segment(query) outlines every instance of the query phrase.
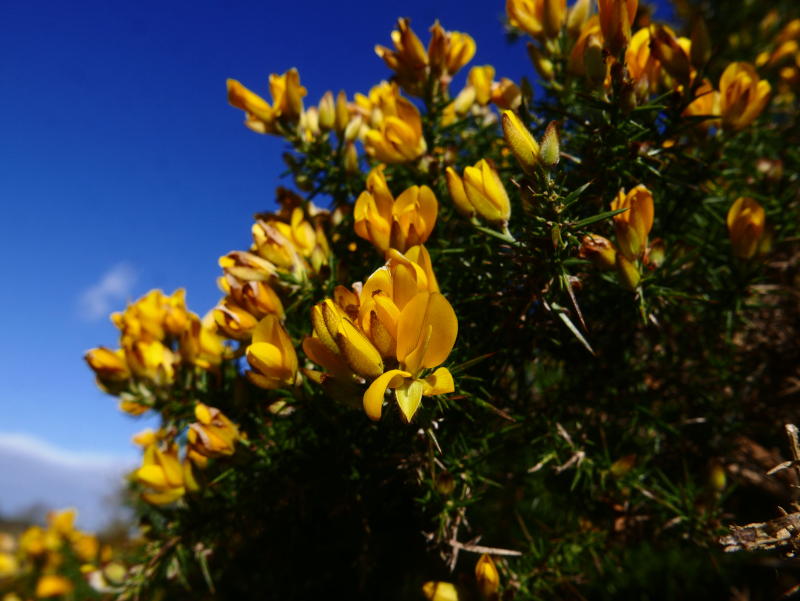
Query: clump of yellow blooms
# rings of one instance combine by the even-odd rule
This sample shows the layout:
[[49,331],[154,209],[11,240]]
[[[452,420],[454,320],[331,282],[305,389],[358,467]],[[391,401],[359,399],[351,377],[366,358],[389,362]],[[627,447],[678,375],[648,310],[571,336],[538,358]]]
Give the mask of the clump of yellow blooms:
[[[120,398],[122,410],[134,416],[153,410],[161,414],[161,427],[134,438],[143,451],[142,465],[129,477],[130,487],[153,514],[151,555],[171,581],[181,580],[190,548],[211,591],[216,573],[207,562],[233,560],[269,527],[251,514],[254,497],[277,495],[266,510],[314,507],[338,486],[308,494],[320,459],[354,465],[346,486],[356,513],[377,502],[360,494],[362,456],[395,442],[380,459],[384,464],[403,454],[401,471],[424,492],[413,499],[440,519],[428,541],[455,567],[459,549],[480,554],[473,573],[454,583],[427,581],[421,591],[431,601],[512,598],[522,577],[532,595],[535,587],[508,559],[524,553],[458,542],[459,527],[469,530],[465,511],[504,474],[479,473],[492,454],[535,456],[525,445],[552,445],[552,452],[520,473],[521,482],[553,462],[555,473],[574,468],[589,490],[600,480],[613,508],[626,507],[648,476],[613,489],[637,468],[635,456],[609,459],[619,448],[607,445],[604,424],[615,420],[604,399],[611,389],[631,403],[629,389],[654,391],[679,377],[657,379],[640,365],[635,382],[596,384],[577,375],[565,409],[548,405],[550,391],[564,399],[559,383],[576,364],[574,350],[620,359],[620,348],[594,349],[623,330],[607,316],[639,312],[641,318],[619,337],[647,349],[648,361],[670,345],[649,342],[667,334],[660,319],[688,299],[724,306],[732,322],[740,306],[729,302],[757,277],[776,235],[774,192],[789,198],[780,157],[764,156],[742,168],[730,154],[764,147],[759,124],[767,120],[775,79],[782,104],[800,87],[800,19],[772,29],[767,47],[750,62],[715,63],[718,49],[700,12],[683,29],[653,22],[638,0],[598,0],[532,0],[506,0],[507,25],[512,36],[527,35],[527,53],[546,98],[534,101],[534,87],[526,77],[514,82],[493,65],[470,63],[478,52],[472,36],[433,24],[427,45],[412,31],[410,19],[399,18],[389,46],[374,47],[390,72],[386,80],[358,93],[325,91],[311,107],[297,69],[269,76],[270,103],[235,80],[227,80],[228,103],[245,112],[245,125],[254,132],[278,136],[292,149],[283,156],[296,189],[276,188],[274,209],[256,213],[242,246],[220,257],[219,301],[203,318],[188,310],[183,289],[169,296],[155,289],[111,317],[120,332],[119,348],[94,348],[85,355],[101,389]],[[84,572],[100,586],[116,587],[122,577],[97,560],[97,539],[49,530],[31,530],[0,555],[0,578],[25,570],[25,557],[57,552],[66,539],[90,567]],[[226,517],[219,553],[185,531],[199,514],[203,521]],[[67,594],[71,585],[48,560],[36,594]],[[507,422],[507,429],[479,430],[489,419],[474,413],[476,406]],[[708,263],[710,272],[682,290],[681,277]],[[496,354],[502,358],[475,376],[464,372]],[[550,577],[552,558],[526,572]],[[527,493],[521,485],[505,497],[516,503]],[[284,459],[297,471],[284,477],[277,469]],[[343,456],[319,458],[313,454],[332,447]],[[518,446],[513,453],[501,453],[506,436]],[[515,505],[514,511],[526,539],[533,539]],[[370,537],[373,524],[364,516],[360,528]],[[449,89],[460,72],[463,88]],[[337,505],[325,520],[345,512]]]
[[[11,585],[11,592],[2,599],[21,599],[16,594],[21,594],[25,598],[42,598],[61,597],[72,594],[78,586],[83,586],[83,592],[94,590],[101,593],[115,592],[126,576],[127,568],[119,562],[114,560],[111,546],[101,544],[97,536],[75,528],[77,512],[74,508],[60,511],[52,511],[47,514],[45,528],[37,525],[28,527],[17,536],[0,531],[0,590],[7,591]],[[77,583],[71,571],[78,567],[81,583]]]

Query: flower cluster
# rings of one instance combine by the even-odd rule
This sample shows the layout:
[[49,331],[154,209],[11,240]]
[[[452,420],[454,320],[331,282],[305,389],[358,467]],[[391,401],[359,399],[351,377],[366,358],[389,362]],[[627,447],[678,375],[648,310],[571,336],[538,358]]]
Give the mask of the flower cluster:
[[85,594],[88,586],[100,593],[113,593],[126,577],[127,568],[120,562],[114,559],[114,552],[108,544],[102,544],[94,534],[84,532],[75,528],[76,510],[67,509],[62,511],[52,511],[47,514],[47,526],[43,528],[37,525],[31,526],[16,537],[8,533],[0,532],[0,585],[4,585],[1,590],[12,590],[3,599],[20,599],[19,594],[26,598],[47,598],[72,594],[79,586]]

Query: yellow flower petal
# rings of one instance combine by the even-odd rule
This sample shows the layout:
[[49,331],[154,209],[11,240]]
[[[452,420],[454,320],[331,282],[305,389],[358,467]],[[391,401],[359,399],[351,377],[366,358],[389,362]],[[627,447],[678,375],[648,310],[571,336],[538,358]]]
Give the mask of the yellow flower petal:
[[406,377],[410,377],[410,373],[400,370],[390,370],[380,376],[372,383],[363,397],[364,409],[368,417],[374,421],[378,421],[381,417],[383,400],[387,388],[395,388],[401,385]]
[[455,388],[453,379],[451,374],[447,368],[441,367],[432,374],[423,379],[423,396],[432,396],[454,392]]
[[398,404],[402,415],[406,423],[410,423],[414,416],[421,402],[424,386],[422,381],[415,379],[406,379],[403,384],[395,389]]

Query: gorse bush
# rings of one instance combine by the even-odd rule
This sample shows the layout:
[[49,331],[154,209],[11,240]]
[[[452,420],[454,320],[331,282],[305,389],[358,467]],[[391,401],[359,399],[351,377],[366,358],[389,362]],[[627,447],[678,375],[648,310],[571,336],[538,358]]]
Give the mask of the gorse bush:
[[[507,0],[509,38],[525,38],[537,79],[513,82],[492,66],[471,66],[477,49],[471,36],[434,24],[426,47],[404,18],[391,34],[392,47],[376,47],[391,76],[364,94],[327,93],[311,108],[297,70],[269,77],[271,103],[236,81],[228,80],[228,98],[252,131],[282,138],[291,188],[278,188],[276,212],[259,213],[241,248],[220,258],[222,301],[202,319],[187,309],[183,292],[151,292],[111,318],[120,330],[120,348],[96,348],[85,356],[99,383],[129,414],[160,413],[161,430],[142,434],[143,466],[130,477],[143,534],[117,595],[121,599],[235,598],[494,599],[726,598],[753,589],[775,597],[795,584],[791,570],[764,572],[746,556],[723,554],[717,542],[731,523],[776,518],[777,505],[793,499],[791,475],[771,476],[784,423],[795,419],[798,390],[798,132],[796,92],[800,86],[800,9],[794,2],[677,4],[682,24],[657,24],[636,0],[577,0]],[[451,89],[451,79],[469,68],[464,89]]]

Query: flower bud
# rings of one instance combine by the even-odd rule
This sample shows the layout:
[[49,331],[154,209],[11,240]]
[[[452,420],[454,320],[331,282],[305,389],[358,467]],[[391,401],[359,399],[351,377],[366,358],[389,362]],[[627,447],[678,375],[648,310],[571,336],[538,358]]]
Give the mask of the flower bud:
[[540,154],[540,149],[538,144],[528,130],[522,123],[514,112],[508,110],[503,113],[502,122],[504,135],[506,143],[514,155],[523,171],[528,175],[535,178],[539,172],[539,167],[538,163]]
[[495,72],[494,66],[489,65],[473,67],[469,72],[467,81],[475,90],[477,103],[483,107],[491,100],[491,87]]
[[328,131],[333,128],[336,118],[336,111],[332,92],[329,91],[324,94],[319,103],[318,109],[319,113],[319,126],[322,131]]
[[557,39],[560,35],[563,24],[566,11],[566,0],[543,0],[542,17],[542,23],[545,36],[549,39]]
[[553,169],[558,163],[560,159],[560,134],[558,126],[555,121],[551,121],[545,131],[539,151],[539,160],[544,168],[549,171]]
[[445,582],[437,582],[431,581],[425,583],[422,588],[423,593],[429,601],[459,601],[460,597],[456,588],[453,584]]
[[511,210],[510,201],[498,173],[491,162],[483,159],[473,167],[466,167],[464,172],[463,181],[467,197],[474,208],[482,217],[491,223],[503,227],[507,226]]
[[629,473],[634,466],[636,461],[636,455],[628,455],[618,460],[611,465],[609,469],[612,476],[618,479]]
[[589,17],[589,12],[591,0],[577,0],[570,10],[567,19],[567,31],[570,37],[575,38],[579,36],[584,25],[587,21]]
[[608,239],[597,235],[588,235],[583,238],[579,253],[579,257],[591,260],[597,268],[603,271],[609,271],[615,269],[617,250]]
[[461,116],[466,115],[474,104],[476,99],[476,93],[475,88],[471,85],[466,85],[459,93],[454,101],[454,108],[456,115]]
[[624,81],[621,86],[617,102],[623,115],[627,116],[636,108],[637,104],[636,92],[634,83],[630,81]]
[[599,0],[598,4],[600,25],[607,48],[613,57],[618,57],[623,49],[631,42],[631,30],[636,14],[638,6],[638,0]]
[[608,75],[608,66],[603,55],[603,47],[599,37],[591,33],[587,38],[584,53],[584,62],[586,75],[594,86],[598,87],[603,85]]
[[531,42],[528,42],[527,47],[528,53],[534,67],[538,74],[546,81],[551,81],[554,77],[554,65],[550,60],[543,56],[541,52],[536,45]]
[[664,241],[658,238],[652,242],[647,251],[646,258],[646,263],[655,268],[660,267],[664,261],[666,253],[666,246]]
[[741,197],[734,202],[727,215],[727,222],[733,254],[736,258],[749,259],[755,255],[764,230],[765,220],[765,212],[758,202],[748,197]]
[[345,161],[344,166],[345,172],[349,175],[353,175],[359,172],[358,156],[354,142],[348,142],[345,151]]
[[635,292],[637,290],[640,280],[640,274],[636,266],[632,263],[621,253],[617,253],[616,258],[616,267],[619,280],[623,288],[631,292]]
[[436,487],[439,493],[444,496],[450,496],[453,492],[455,488],[455,481],[451,473],[447,471],[442,471],[437,476],[436,483]]
[[691,36],[690,58],[691,64],[697,71],[701,71],[707,64],[710,59],[712,50],[711,42],[707,27],[702,15],[698,14],[692,29]]
[[350,120],[344,131],[344,138],[345,142],[350,143],[354,142],[357,138],[362,125],[362,118],[360,115],[356,115],[353,119]]
[[344,91],[340,91],[337,97],[335,108],[335,114],[334,129],[337,135],[341,138],[350,120],[350,115],[347,103],[347,98]]
[[476,212],[474,208],[467,197],[462,178],[458,175],[452,167],[446,167],[446,179],[448,188],[455,207],[458,213],[464,218],[471,221],[475,216]]
[[719,493],[723,492],[727,483],[727,478],[725,468],[719,463],[715,462],[710,469],[709,479],[712,489]]
[[477,586],[484,599],[493,600],[499,587],[499,574],[495,565],[490,555],[486,554],[482,554],[477,563],[475,569],[475,575]]

